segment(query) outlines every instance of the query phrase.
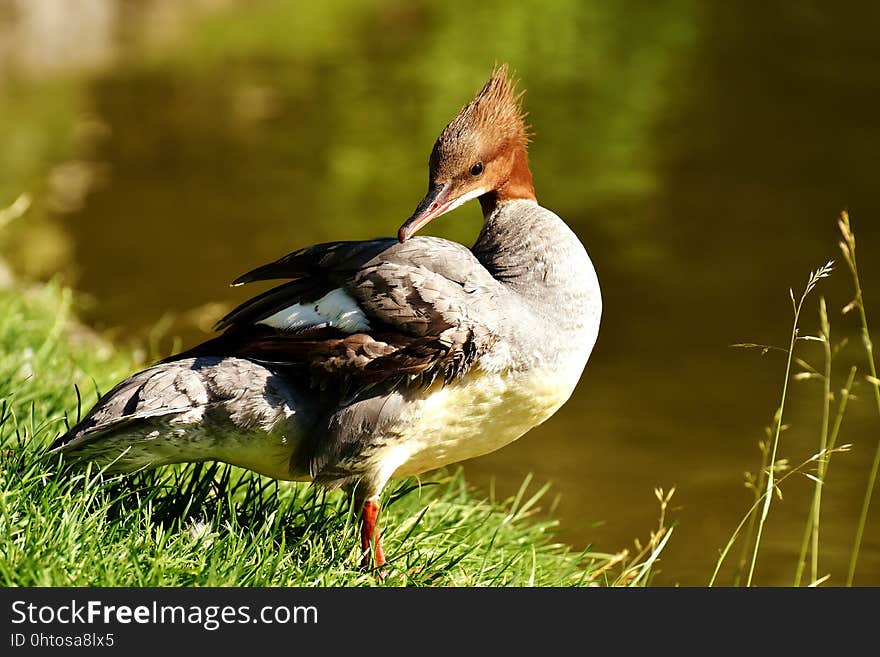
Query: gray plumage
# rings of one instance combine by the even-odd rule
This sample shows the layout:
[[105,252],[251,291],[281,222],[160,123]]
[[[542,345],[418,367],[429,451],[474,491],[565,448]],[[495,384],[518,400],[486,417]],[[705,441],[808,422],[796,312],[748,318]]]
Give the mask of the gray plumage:
[[[224,334],[127,379],[103,396],[87,416],[51,446],[76,461],[93,460],[119,472],[176,462],[215,459],[246,467],[278,479],[307,479],[329,486],[362,486],[368,495],[377,492],[394,472],[407,472],[405,445],[421,431],[426,400],[445,386],[454,387],[480,374],[526,377],[529,372],[575,371],[579,376],[596,338],[602,305],[595,273],[582,244],[559,217],[529,200],[501,203],[488,217],[473,249],[441,239],[422,237],[400,243],[389,239],[324,244],[305,248],[243,276],[239,282],[285,278],[294,279],[243,304],[218,323]],[[290,310],[295,321],[311,316],[312,324],[287,331],[264,322]],[[433,462],[422,447],[416,467],[444,465],[445,452]],[[323,309],[332,302],[341,308],[337,317]]]

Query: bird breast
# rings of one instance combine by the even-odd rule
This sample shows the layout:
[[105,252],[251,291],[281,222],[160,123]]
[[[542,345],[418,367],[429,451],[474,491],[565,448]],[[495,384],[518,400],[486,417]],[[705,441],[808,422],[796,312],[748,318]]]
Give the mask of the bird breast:
[[492,452],[512,442],[553,415],[571,395],[583,369],[582,365],[561,370],[542,369],[526,371],[490,372],[478,369],[467,375],[460,383],[432,390],[408,412],[409,421],[403,429],[400,442],[388,448],[394,452],[388,455],[397,465],[393,476],[408,476]]

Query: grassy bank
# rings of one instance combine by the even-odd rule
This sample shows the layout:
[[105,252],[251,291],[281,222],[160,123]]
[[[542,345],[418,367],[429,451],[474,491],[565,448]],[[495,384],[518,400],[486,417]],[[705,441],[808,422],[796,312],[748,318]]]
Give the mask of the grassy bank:
[[[4,585],[221,586],[376,585],[376,576],[358,570],[357,533],[349,514],[348,501],[341,493],[326,494],[308,486],[275,482],[234,468],[209,465],[165,468],[136,476],[103,480],[94,472],[64,475],[57,458],[45,458],[44,449],[64,428],[66,412],[74,422],[79,405],[85,413],[99,393],[144,364],[132,353],[116,350],[78,326],[70,317],[71,299],[68,291],[51,286],[22,290],[0,290],[0,546],[0,583]],[[386,492],[383,512],[391,570],[386,585],[549,585],[644,584],[650,579],[651,551],[631,557],[576,552],[552,541],[554,522],[536,512],[541,491],[528,492],[526,485],[515,498],[502,502],[487,500],[469,488],[459,472],[397,482]]]

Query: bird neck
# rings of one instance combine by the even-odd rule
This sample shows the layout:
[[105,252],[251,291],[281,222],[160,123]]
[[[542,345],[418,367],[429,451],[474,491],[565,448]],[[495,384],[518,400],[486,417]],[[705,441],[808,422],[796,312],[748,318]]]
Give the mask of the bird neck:
[[558,216],[529,199],[516,199],[496,203],[491,211],[484,216],[484,224],[472,251],[484,266],[498,280],[517,289],[522,293],[544,296],[548,288],[564,287],[572,280],[569,272],[571,267],[588,259],[582,245],[576,236]]
[[546,360],[565,359],[577,350],[591,348],[596,338],[602,306],[600,288],[594,267],[583,245],[573,231],[555,214],[531,200],[519,199],[498,204],[485,219],[483,227],[472,251],[479,261],[510,294],[505,296],[509,318],[510,342],[519,346],[523,353],[538,354]]

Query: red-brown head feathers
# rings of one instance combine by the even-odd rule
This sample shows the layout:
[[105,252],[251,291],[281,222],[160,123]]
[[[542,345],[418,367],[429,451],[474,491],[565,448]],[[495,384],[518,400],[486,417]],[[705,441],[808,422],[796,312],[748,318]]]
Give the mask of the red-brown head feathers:
[[442,131],[435,144],[431,155],[430,164],[432,177],[451,178],[463,168],[467,168],[481,160],[491,160],[493,155],[502,150],[526,149],[529,139],[529,134],[521,104],[523,92],[517,92],[515,82],[509,77],[506,64],[495,68],[490,78],[473,100],[463,107],[458,114]]
[[485,214],[491,211],[497,203],[519,199],[536,200],[528,163],[527,146],[530,136],[521,105],[522,93],[518,93],[505,65],[495,67],[489,80],[471,102],[465,105],[441,133],[433,148],[429,162],[429,191],[410,218],[399,230],[400,239],[405,240],[428,222],[473,198],[479,198]]

